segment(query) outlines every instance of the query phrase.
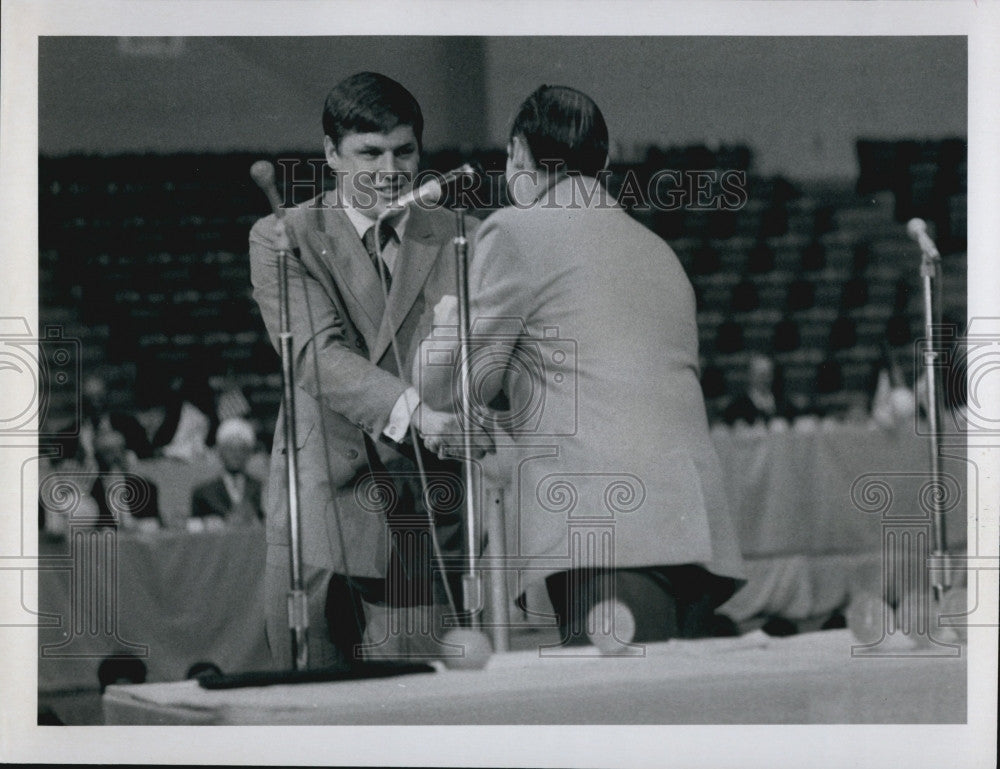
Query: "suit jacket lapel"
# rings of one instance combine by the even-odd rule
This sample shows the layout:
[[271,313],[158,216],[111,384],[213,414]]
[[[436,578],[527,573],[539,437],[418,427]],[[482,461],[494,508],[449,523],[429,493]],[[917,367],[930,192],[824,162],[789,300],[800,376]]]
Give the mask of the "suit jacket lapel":
[[376,338],[384,314],[385,304],[379,278],[363,245],[350,221],[344,212],[334,205],[327,205],[318,211],[321,221],[321,229],[314,230],[312,234],[317,241],[314,245],[327,265],[346,303],[351,320],[369,343]]
[[434,222],[418,207],[414,207],[411,211],[397,257],[388,304],[382,320],[376,342],[372,349],[372,360],[378,362],[388,350],[393,336],[397,333],[416,301],[435,263],[440,245],[439,239],[435,237]]

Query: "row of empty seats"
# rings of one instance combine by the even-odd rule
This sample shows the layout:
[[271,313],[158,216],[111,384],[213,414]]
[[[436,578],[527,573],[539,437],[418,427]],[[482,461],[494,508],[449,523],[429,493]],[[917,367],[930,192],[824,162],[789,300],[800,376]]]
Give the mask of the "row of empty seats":
[[[917,256],[896,213],[894,195],[835,181],[795,184],[782,177],[755,177],[747,148],[652,148],[644,162],[614,167],[609,189],[620,190],[627,177],[645,183],[660,169],[740,171],[746,180],[746,200],[737,210],[663,210],[624,201],[633,215],[668,239],[690,276],[698,304],[699,339],[710,409],[737,390],[750,352],[772,352],[785,368],[787,388],[823,394],[866,390],[887,344],[901,349],[920,337],[922,330]],[[242,384],[252,404],[273,413],[279,393],[266,378],[279,369],[251,293],[246,238],[254,220],[267,213],[267,203],[247,174],[255,155],[212,155],[41,158],[40,165],[40,286],[43,317],[99,330],[84,342],[113,364],[160,362],[176,367],[195,360],[208,376],[225,376]],[[287,201],[308,198],[318,172],[310,155],[285,153],[291,171],[282,178]],[[962,253],[945,257],[946,309],[953,317],[964,317],[965,263]],[[430,167],[443,171],[466,159],[453,150],[431,156]],[[496,176],[476,194],[499,205],[504,199]],[[480,152],[482,167],[495,170],[503,166],[503,151]]]

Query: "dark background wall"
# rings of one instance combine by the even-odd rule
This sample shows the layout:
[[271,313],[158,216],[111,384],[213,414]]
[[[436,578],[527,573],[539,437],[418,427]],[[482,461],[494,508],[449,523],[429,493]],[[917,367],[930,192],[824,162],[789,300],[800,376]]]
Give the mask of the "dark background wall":
[[402,81],[414,94],[426,114],[425,142],[432,147],[482,144],[484,124],[481,39],[428,37],[338,38],[185,38],[178,52],[165,40],[162,54],[128,53],[142,43],[118,38],[49,38],[39,40],[39,147],[42,154],[143,152],[315,149],[322,148],[321,113],[325,97],[333,83],[354,72],[370,68]]
[[335,81],[359,69],[376,69],[402,81],[423,104],[427,120],[425,140],[428,149],[503,145],[509,120],[520,99],[542,82],[572,85],[592,94],[607,115],[619,158],[628,159],[647,144],[742,142],[754,148],[758,171],[803,177],[855,175],[854,141],[858,138],[935,138],[966,135],[966,46],[964,38],[751,38],[398,37],[278,38],[184,38],[181,46],[164,39],[160,55],[129,52],[158,42],[115,38],[48,38],[39,43],[39,144],[42,154],[253,150],[318,149],[321,144],[320,113],[326,92]]
[[859,135],[875,138],[934,138],[966,134],[966,44],[962,38],[811,37],[787,38],[760,37],[522,38],[489,39],[486,45],[489,116],[488,137],[502,139],[516,103],[541,82],[578,86],[597,101],[627,155],[632,144],[746,143],[753,148],[759,173],[783,173],[796,178],[855,174],[854,143]]

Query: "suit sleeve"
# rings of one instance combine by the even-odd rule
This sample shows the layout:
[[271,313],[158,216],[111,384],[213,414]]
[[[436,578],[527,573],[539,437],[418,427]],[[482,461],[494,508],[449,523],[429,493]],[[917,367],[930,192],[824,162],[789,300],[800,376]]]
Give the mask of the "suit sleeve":
[[[385,428],[392,408],[408,386],[402,380],[377,366],[351,347],[346,337],[344,321],[324,287],[313,277],[299,258],[288,257],[288,285],[293,359],[297,386],[331,410],[340,414],[376,440]],[[272,345],[280,352],[280,315],[276,221],[273,215],[259,221],[250,233],[251,278],[254,298],[258,304]]]
[[[514,236],[503,221],[488,219],[479,229],[475,240],[474,255],[469,268],[470,317],[470,340],[472,348],[472,377],[476,382],[475,397],[478,404],[485,406],[491,402],[501,389],[502,379],[496,376],[477,376],[474,367],[479,360],[493,372],[506,369],[518,340],[526,331],[532,313],[535,294],[530,288],[531,276],[530,262]],[[458,374],[452,367],[424,365],[420,373],[420,394],[433,408],[444,408],[447,404],[441,402],[442,393],[450,396],[452,377]],[[458,348],[457,333],[439,334],[436,330],[434,338],[425,341],[421,360],[446,357],[458,364]],[[489,355],[478,354],[488,345]]]
[[191,517],[196,518],[203,518],[212,514],[212,511],[205,494],[205,490],[204,486],[198,486],[192,491],[191,512]]

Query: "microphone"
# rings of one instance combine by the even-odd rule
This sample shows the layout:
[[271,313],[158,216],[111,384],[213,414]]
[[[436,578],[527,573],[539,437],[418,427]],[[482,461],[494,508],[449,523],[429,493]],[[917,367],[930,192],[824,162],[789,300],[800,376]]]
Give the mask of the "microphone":
[[265,160],[260,160],[253,163],[250,170],[251,177],[267,197],[275,216],[281,219],[284,215],[283,205],[277,189],[274,168],[272,164]]
[[432,204],[440,200],[445,186],[463,177],[475,176],[476,172],[472,165],[466,163],[459,167],[442,175],[437,175],[421,185],[396,199],[392,204],[393,209],[406,207],[416,202],[423,204]]
[[250,170],[251,177],[267,197],[273,213],[278,220],[276,230],[282,248],[286,250],[293,250],[293,246],[284,225],[285,210],[282,206],[282,201],[277,189],[274,167],[269,161],[260,160],[253,163]]
[[926,258],[934,260],[940,259],[940,255],[934,243],[933,239],[928,235],[926,222],[922,219],[918,218],[912,218],[907,225],[907,232],[910,238],[914,240],[918,245]]

